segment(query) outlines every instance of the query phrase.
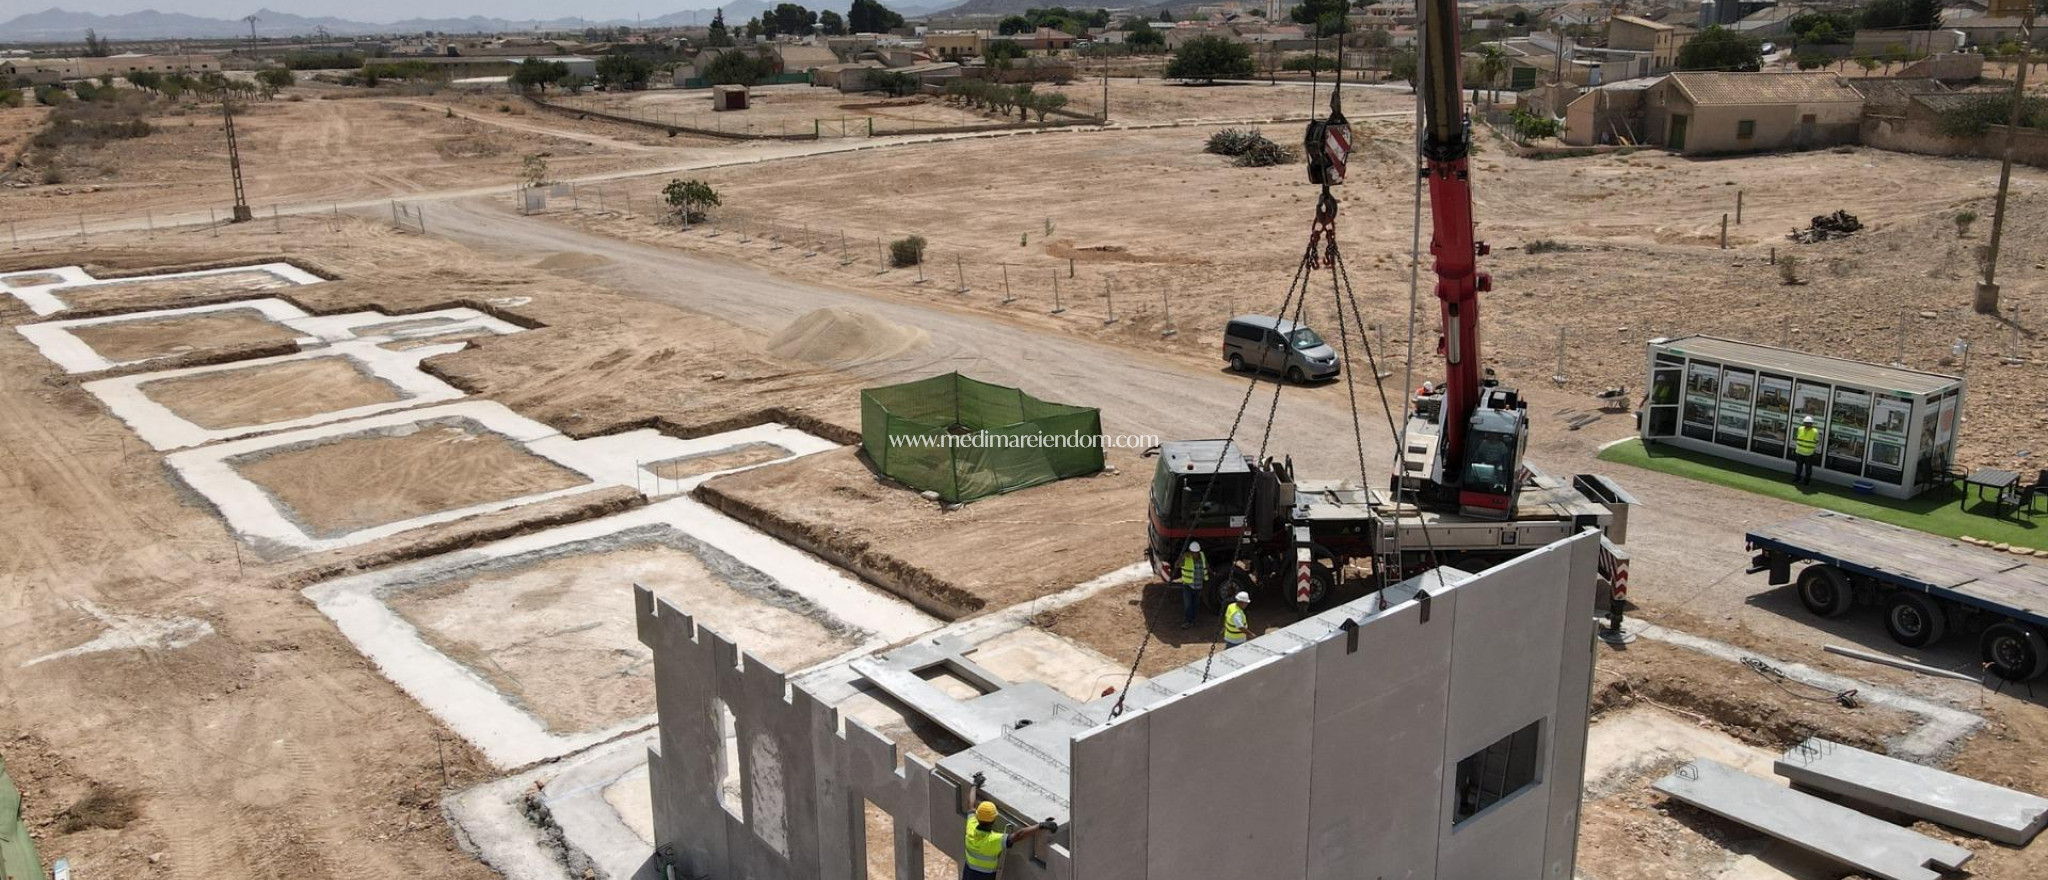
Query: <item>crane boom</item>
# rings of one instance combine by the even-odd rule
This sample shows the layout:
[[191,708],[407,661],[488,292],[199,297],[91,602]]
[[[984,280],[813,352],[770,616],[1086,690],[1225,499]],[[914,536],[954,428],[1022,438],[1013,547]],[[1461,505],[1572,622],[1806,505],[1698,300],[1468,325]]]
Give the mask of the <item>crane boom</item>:
[[[1460,33],[1456,0],[1424,0],[1424,27],[1418,91],[1424,114],[1421,163],[1429,190],[1432,220],[1431,250],[1442,323],[1440,352],[1447,361],[1442,403],[1437,416],[1439,446],[1433,478],[1441,496],[1455,496],[1459,508],[1472,513],[1504,518],[1511,515],[1520,476],[1520,454],[1526,443],[1526,424],[1517,395],[1494,387],[1483,376],[1478,294],[1491,289],[1490,276],[1478,270],[1477,259],[1489,250],[1476,240],[1470,180],[1471,136],[1462,98]],[[1474,449],[1474,434],[1479,434],[1486,449]]]

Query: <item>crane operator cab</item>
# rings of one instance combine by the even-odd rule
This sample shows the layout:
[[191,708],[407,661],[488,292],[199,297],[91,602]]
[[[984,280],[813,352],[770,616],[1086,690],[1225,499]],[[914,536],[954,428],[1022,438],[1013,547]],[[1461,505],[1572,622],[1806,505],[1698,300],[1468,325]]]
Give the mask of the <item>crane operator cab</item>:
[[1525,405],[1512,391],[1490,386],[1482,391],[1480,407],[1474,411],[1468,424],[1465,454],[1460,472],[1457,492],[1459,512],[1464,515],[1492,519],[1508,519],[1512,516],[1519,490],[1525,478],[1521,463],[1526,448],[1528,423]]

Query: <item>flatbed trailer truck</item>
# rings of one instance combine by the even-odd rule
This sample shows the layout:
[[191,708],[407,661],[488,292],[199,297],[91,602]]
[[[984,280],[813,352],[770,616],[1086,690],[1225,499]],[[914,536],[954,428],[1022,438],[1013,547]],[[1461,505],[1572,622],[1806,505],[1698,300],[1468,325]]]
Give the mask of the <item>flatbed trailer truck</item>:
[[[1955,632],[1976,634],[1984,669],[2001,678],[2022,683],[2048,674],[2048,567],[2038,558],[2025,558],[1910,529],[1835,512],[1825,511],[1749,531],[1745,539],[1754,556],[1750,573],[1768,572],[1770,585],[1794,583],[1801,605],[1819,617],[1841,618],[1858,606],[1880,608],[1890,638],[1908,648],[1926,648]],[[1794,563],[1804,564],[1794,575]]]

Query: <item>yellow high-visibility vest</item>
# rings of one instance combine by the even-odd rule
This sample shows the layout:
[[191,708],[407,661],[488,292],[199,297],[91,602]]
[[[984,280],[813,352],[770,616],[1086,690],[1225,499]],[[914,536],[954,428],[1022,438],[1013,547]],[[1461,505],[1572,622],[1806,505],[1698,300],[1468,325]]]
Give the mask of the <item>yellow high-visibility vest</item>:
[[966,864],[975,870],[990,874],[998,872],[1004,847],[1004,834],[998,830],[981,831],[974,816],[967,817],[965,836]]
[[1180,566],[1180,583],[1185,584],[1198,584],[1202,578],[1198,577],[1203,561],[1200,555],[1191,551],[1183,554]]
[[1240,604],[1233,602],[1227,607],[1224,617],[1224,639],[1227,645],[1235,645],[1244,643],[1247,638],[1246,618],[1243,608]]
[[1817,426],[1800,425],[1795,432],[1795,452],[1801,456],[1811,455],[1816,451],[1820,438],[1820,432]]

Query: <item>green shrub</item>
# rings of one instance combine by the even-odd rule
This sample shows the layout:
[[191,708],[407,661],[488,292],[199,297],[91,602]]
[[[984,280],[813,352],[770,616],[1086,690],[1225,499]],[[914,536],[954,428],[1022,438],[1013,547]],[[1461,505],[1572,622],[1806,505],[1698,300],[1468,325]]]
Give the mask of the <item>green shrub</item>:
[[1570,249],[1567,245],[1551,239],[1540,239],[1524,244],[1524,252],[1530,254],[1539,254],[1566,251]]
[[[1985,134],[1991,125],[2004,125],[2010,120],[2011,100],[2009,94],[1983,93],[1970,96],[1938,114],[1936,129],[1945,136],[1960,138],[1973,138]],[[2026,97],[2022,102],[2021,127],[2048,130],[2048,100],[2040,97]]]
[[1963,210],[1957,212],[1954,217],[1958,237],[1967,237],[1971,226],[1978,218],[1978,214],[1971,210]]
[[1254,142],[1265,139],[1255,130],[1225,128],[1211,135],[1204,148],[1204,152],[1227,156],[1238,156],[1250,149]]
[[1257,136],[1255,142],[1232,160],[1237,167],[1266,167],[1293,163],[1297,158],[1296,153],[1290,148],[1282,146],[1262,136]]
[[24,102],[20,90],[9,88],[0,88],[0,107],[21,107]]
[[927,242],[922,236],[912,235],[892,242],[889,247],[892,266],[901,267],[917,265],[922,263],[923,255]]
[[1287,59],[1281,66],[1283,70],[1294,71],[1334,71],[1337,67],[1337,62],[1334,56],[1320,55],[1304,55]]

